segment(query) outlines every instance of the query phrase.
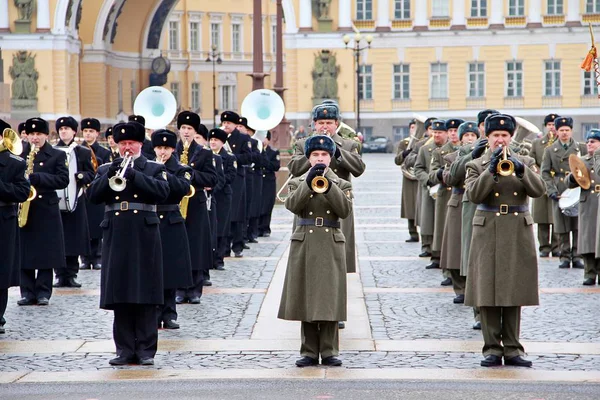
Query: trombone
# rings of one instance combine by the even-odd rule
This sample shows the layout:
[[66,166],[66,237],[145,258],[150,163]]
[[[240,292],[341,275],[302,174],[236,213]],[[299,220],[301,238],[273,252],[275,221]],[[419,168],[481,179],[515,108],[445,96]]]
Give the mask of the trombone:
[[125,190],[127,182],[126,178],[124,176],[127,169],[128,168],[133,165],[133,157],[128,151],[124,157],[120,165],[120,169],[118,171],[115,176],[111,177],[109,180],[109,184],[110,188],[114,191],[120,192]]

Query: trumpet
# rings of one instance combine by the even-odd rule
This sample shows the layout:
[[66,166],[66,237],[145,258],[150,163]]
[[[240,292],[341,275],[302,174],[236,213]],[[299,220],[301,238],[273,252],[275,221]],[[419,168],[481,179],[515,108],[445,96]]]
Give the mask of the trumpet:
[[314,192],[320,194],[326,192],[329,188],[329,181],[323,176],[316,176],[311,182],[311,187]]
[[124,175],[126,171],[130,166],[130,164],[133,165],[133,157],[128,151],[124,157],[120,165],[120,169],[118,171],[115,176],[111,177],[109,180],[109,185],[112,190],[119,192],[123,191],[126,187],[127,181]]
[[502,146],[502,158],[498,164],[497,167],[497,173],[502,176],[509,176],[513,174],[514,172],[514,164],[512,161],[508,160],[508,146]]

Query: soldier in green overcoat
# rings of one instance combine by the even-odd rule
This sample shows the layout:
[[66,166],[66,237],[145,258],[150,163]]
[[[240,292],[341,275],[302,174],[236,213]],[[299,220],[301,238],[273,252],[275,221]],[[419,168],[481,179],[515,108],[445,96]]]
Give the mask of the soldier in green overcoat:
[[[406,137],[398,145],[397,152],[394,160],[396,165],[400,166],[403,170],[402,186],[401,209],[401,218],[407,219],[408,223],[409,238],[405,242],[419,242],[419,235],[417,230],[417,226],[415,222],[416,216],[416,206],[418,187],[418,181],[403,164],[406,156],[408,156],[412,150],[408,147],[413,139]],[[409,124],[410,137],[414,137],[416,129],[416,120],[412,120]]]
[[513,165],[512,173],[499,167],[503,155],[502,148],[509,148],[517,123],[511,115],[497,114],[486,117],[485,128],[490,150],[479,158],[467,164],[465,195],[478,206],[473,219],[473,234],[470,252],[465,304],[479,307],[484,344],[483,351],[485,358],[480,364],[486,367],[502,365],[502,357],[506,365],[530,367],[533,363],[522,358],[525,350],[519,340],[520,330],[521,306],[539,305],[538,270],[532,217],[529,211],[529,198],[541,197],[544,192],[544,182],[534,170],[535,162],[532,158],[509,152],[507,158]]
[[[291,237],[291,245],[278,317],[280,319],[301,321],[301,358],[295,362],[298,367],[317,365],[320,357],[322,365],[339,366],[343,362],[337,358],[339,351],[338,321],[345,321],[347,314],[345,237],[340,227],[340,221],[350,214],[352,207],[351,183],[339,178],[329,167],[336,148],[335,142],[327,135],[313,135],[305,141],[305,152],[311,168],[301,176],[291,180],[289,184],[289,195],[285,203],[286,208],[296,215],[296,227]],[[322,184],[315,183],[314,179],[322,179]]]

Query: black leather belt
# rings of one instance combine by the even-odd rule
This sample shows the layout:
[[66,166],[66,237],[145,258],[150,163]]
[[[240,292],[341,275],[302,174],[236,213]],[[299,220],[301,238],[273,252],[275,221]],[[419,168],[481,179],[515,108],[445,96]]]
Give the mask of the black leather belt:
[[321,217],[313,218],[304,219],[306,218],[298,218],[297,223],[298,226],[312,226],[323,227],[340,228],[340,222],[336,221],[328,220]]
[[167,205],[157,205],[157,211],[160,212],[179,211],[179,209],[180,209],[178,204],[171,204]]
[[14,206],[17,203],[12,202],[8,202],[0,201],[0,207]]
[[498,206],[493,206],[482,204],[477,204],[477,210],[481,211],[498,213],[504,215],[515,213],[523,213],[529,211],[529,205],[512,205],[502,204]]
[[123,211],[134,210],[143,211],[156,212],[158,206],[154,205],[141,203],[133,203],[124,201],[119,203],[109,204],[105,206],[105,212],[116,211]]
[[465,190],[466,189],[453,187],[452,190],[452,194],[456,194],[461,195],[459,194],[464,194]]

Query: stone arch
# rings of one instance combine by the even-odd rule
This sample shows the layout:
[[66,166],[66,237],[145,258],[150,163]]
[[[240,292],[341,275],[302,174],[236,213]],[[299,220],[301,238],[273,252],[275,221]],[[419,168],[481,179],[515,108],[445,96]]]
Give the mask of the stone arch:
[[103,47],[104,30],[107,23],[109,23],[108,18],[114,4],[117,0],[104,0],[102,5],[98,13],[95,26],[94,31],[92,46],[93,48],[98,49]]
[[67,34],[66,20],[66,16],[69,3],[69,0],[58,0],[56,5],[54,19],[54,23],[52,29],[52,34]]

